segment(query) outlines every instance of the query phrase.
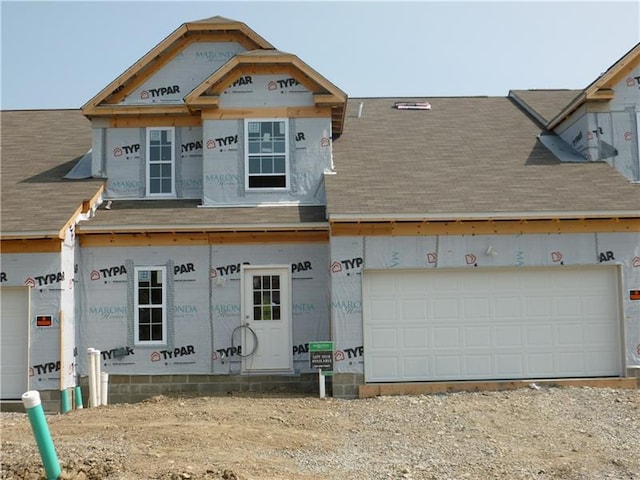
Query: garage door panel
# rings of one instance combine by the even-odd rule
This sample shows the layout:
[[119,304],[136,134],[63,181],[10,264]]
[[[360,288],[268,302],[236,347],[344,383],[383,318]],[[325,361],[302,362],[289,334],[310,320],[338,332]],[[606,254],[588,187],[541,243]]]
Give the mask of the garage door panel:
[[409,327],[402,329],[402,346],[406,349],[419,349],[425,352],[428,347],[428,343],[429,337],[427,328],[423,326],[416,327]]
[[539,353],[535,352],[527,354],[527,372],[538,372],[538,375],[544,375],[553,376],[555,371],[556,372],[554,355],[551,353]]
[[496,370],[499,378],[509,378],[522,377],[524,374],[524,363],[522,354],[512,353],[514,354],[502,354],[496,355]]
[[585,342],[589,345],[596,347],[599,347],[605,345],[609,346],[616,340],[612,335],[612,331],[604,326],[596,323],[597,324],[588,324],[584,325],[583,330]]
[[543,296],[530,296],[525,298],[525,310],[527,317],[550,317],[553,311],[552,302],[550,298]]
[[544,292],[548,291],[550,284],[554,284],[554,277],[550,277],[547,272],[541,270],[537,271],[530,270],[527,275],[520,278],[519,277],[520,291],[527,292],[543,291]]
[[401,314],[403,320],[408,321],[425,318],[427,311],[427,300],[423,298],[410,298],[401,300]]
[[403,376],[399,368],[399,359],[395,356],[383,356],[381,355],[372,360],[372,369],[374,369],[379,379],[378,381],[392,381],[397,378]]
[[581,346],[584,342],[582,331],[583,329],[581,324],[575,323],[574,324],[560,325],[556,326],[557,332],[557,345],[567,347],[574,346]]
[[375,300],[371,302],[371,309],[370,316],[372,323],[388,323],[392,319],[397,318],[396,309],[396,299],[381,299],[379,300]]
[[[365,381],[399,381],[519,378],[550,378],[568,376],[620,375],[622,362],[617,283],[618,269],[614,267],[534,267],[513,269],[463,269],[407,271],[364,271],[363,286],[365,357]],[[377,329],[386,326],[394,329]]]
[[[430,299],[432,307],[432,317],[435,318],[447,319],[448,318],[458,318],[460,315],[458,307],[459,303],[458,299],[454,297],[446,298],[440,298],[435,296]],[[424,292],[425,296],[428,292]]]
[[537,347],[543,347],[552,346],[554,343],[554,335],[553,328],[549,325],[543,325],[539,326],[526,326],[526,336],[527,340],[526,342],[528,346]]
[[453,347],[459,348],[461,345],[461,341],[460,328],[456,327],[448,327],[436,326],[433,330],[434,343],[433,348],[436,349],[450,348]]
[[403,359],[404,376],[409,380],[420,380],[430,373],[429,366],[429,360],[427,356],[423,355],[406,355]]
[[522,327],[515,325],[506,325],[504,326],[499,326],[495,327],[495,346],[500,347],[518,347],[522,346]]
[[22,395],[28,388],[28,345],[29,311],[29,291],[27,287],[0,287],[0,362],[1,374],[0,393],[2,399],[20,399]]
[[586,370],[587,363],[583,352],[568,352],[564,353],[561,353],[558,355],[561,372],[565,375],[577,375],[581,372]]
[[462,298],[461,300],[464,306],[464,312],[465,318],[470,319],[485,319],[490,317],[491,314],[490,299],[482,297],[484,298]]
[[618,359],[616,353],[609,350],[597,350],[589,352],[585,359],[588,368],[594,371],[603,373],[609,371],[617,365]]
[[605,296],[590,296],[581,298],[582,304],[582,309],[581,314],[591,316],[596,316],[596,317],[607,314],[611,309],[611,300]]
[[577,312],[582,313],[581,296],[576,296],[570,295],[563,297],[554,299],[555,315],[558,316],[575,316]]
[[490,326],[470,326],[464,330],[464,344],[466,348],[482,347],[487,348],[491,346],[492,342],[491,338],[492,338],[491,330],[492,330]]
[[370,341],[372,348],[382,351],[386,350],[395,351],[402,346],[398,344],[397,337],[397,330],[394,328],[376,328],[371,330]]
[[485,378],[491,375],[493,370],[493,361],[491,355],[485,354],[470,354],[465,357],[465,371],[469,378]]
[[493,314],[493,318],[497,320],[500,319],[506,319],[517,318],[521,316],[521,298],[517,297],[505,297],[495,296],[493,299],[493,306],[494,310]]
[[451,355],[441,355],[434,358],[434,374],[437,379],[447,378],[451,376],[459,377],[462,374],[460,357]]
[[396,289],[401,291],[409,295],[413,295],[414,294],[419,296],[424,294],[424,292],[428,290],[428,281],[423,275],[417,274],[410,274],[399,279],[396,283]]

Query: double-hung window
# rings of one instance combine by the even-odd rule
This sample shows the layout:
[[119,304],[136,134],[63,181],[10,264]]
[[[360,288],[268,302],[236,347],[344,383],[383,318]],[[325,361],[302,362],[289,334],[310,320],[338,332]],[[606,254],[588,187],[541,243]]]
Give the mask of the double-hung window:
[[166,288],[166,267],[135,267],[135,274],[135,344],[165,344],[167,340],[166,316],[167,311]]
[[287,189],[289,185],[288,177],[289,171],[288,160],[288,119],[251,119],[245,121],[245,149],[246,155],[245,176],[247,190],[272,189]]
[[175,195],[175,152],[174,127],[152,128],[147,128],[146,153],[147,151],[147,189],[146,193],[150,196],[170,196]]

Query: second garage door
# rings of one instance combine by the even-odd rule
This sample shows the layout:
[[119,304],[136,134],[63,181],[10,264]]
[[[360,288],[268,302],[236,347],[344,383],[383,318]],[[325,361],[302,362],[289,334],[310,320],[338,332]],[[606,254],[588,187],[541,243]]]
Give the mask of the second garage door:
[[1,400],[19,400],[28,387],[28,343],[29,321],[29,287],[0,287],[0,376],[1,380],[0,388]]
[[486,269],[379,271],[365,271],[363,275],[363,320],[366,382],[381,382],[580,377],[620,375],[621,369],[621,339],[618,306],[618,268],[605,266],[578,268],[565,267],[551,268]]

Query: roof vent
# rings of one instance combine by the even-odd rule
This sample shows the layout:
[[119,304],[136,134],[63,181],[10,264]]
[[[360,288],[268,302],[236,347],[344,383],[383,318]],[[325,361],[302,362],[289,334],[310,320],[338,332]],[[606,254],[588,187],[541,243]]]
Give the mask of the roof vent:
[[429,102],[395,102],[394,108],[401,110],[431,110],[431,106]]

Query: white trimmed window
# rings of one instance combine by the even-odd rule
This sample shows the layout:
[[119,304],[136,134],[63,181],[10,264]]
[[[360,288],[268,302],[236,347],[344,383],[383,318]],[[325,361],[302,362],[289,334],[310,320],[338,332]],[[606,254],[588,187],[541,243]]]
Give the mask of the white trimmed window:
[[175,195],[175,162],[174,127],[152,128],[152,127],[147,128],[146,149],[147,154],[146,183],[146,194],[149,196],[171,196]]
[[166,297],[166,267],[135,267],[135,340],[135,344],[166,344],[167,340],[166,329],[167,306]]
[[251,119],[245,121],[245,162],[245,184],[247,190],[262,190],[275,189],[280,190],[289,188],[288,119]]

